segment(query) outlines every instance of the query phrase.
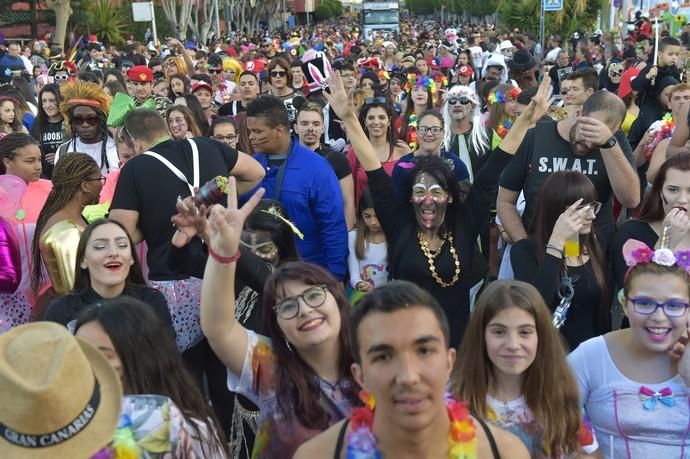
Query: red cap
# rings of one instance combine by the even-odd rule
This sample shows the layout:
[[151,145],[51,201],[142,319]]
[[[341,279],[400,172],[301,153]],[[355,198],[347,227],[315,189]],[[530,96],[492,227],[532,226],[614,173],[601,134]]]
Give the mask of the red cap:
[[127,75],[130,81],[137,82],[153,82],[153,70],[146,66],[140,65],[132,67],[128,70]]
[[471,77],[474,73],[474,71],[471,66],[463,65],[457,68],[457,74],[463,76],[467,77]]
[[213,90],[211,85],[204,81],[197,81],[192,85],[191,89],[191,93],[193,93],[200,89],[206,89],[213,94]]
[[624,71],[621,77],[621,81],[619,85],[618,91],[618,95],[621,99],[625,97],[632,92],[631,81],[640,74],[640,70],[634,67],[631,67]]

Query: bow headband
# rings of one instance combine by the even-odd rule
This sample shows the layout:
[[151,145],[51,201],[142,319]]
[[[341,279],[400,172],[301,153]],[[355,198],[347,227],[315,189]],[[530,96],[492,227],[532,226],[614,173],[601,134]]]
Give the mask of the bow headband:
[[155,110],[156,106],[155,102],[149,98],[145,102],[138,106],[133,98],[121,92],[116,94],[111,105],[109,114],[107,120],[107,126],[112,127],[120,127],[124,125],[124,122],[128,114],[133,110],[137,108],[143,108]]

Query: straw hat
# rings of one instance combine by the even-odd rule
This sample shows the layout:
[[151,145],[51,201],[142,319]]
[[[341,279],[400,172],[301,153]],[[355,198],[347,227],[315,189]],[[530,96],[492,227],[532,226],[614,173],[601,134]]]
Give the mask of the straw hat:
[[37,459],[52,458],[88,459],[111,441],[118,423],[122,393],[118,377],[104,356],[92,346],[74,337],[61,325],[48,322],[36,322],[17,327],[0,336],[0,455],[5,459]]

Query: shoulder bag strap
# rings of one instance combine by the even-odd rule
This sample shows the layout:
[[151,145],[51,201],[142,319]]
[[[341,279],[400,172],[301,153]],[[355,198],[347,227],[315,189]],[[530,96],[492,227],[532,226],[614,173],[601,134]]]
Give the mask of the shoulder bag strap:
[[489,442],[492,453],[494,459],[500,459],[499,451],[494,437],[486,423],[478,416],[473,416],[474,418],[480,425],[484,431]]
[[344,444],[344,440],[350,421],[348,417],[342,425],[338,435],[337,441],[335,446],[334,459],[340,459],[342,451]]
[[192,149],[193,165],[193,182],[191,185],[185,175],[172,163],[161,155],[152,151],[148,151],[142,154],[150,156],[155,158],[165,165],[172,173],[187,185],[192,196],[194,195],[194,188],[198,188],[200,179],[199,174],[199,155],[197,146],[192,139],[188,139]]

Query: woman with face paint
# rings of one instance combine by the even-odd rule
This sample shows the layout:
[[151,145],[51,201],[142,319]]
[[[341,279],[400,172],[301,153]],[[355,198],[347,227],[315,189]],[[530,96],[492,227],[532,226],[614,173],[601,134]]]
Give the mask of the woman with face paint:
[[690,301],[689,250],[671,250],[672,240],[655,250],[641,242],[632,239],[625,242],[622,252],[628,268],[621,297],[624,312],[630,323],[630,328],[614,331],[582,343],[568,358],[580,389],[580,400],[587,413],[605,458],[686,457],[690,442],[688,435],[690,371],[690,351],[686,346],[688,342],[688,305]]
[[622,248],[626,241],[630,239],[638,240],[651,247],[658,247],[664,227],[668,226],[669,246],[672,250],[690,249],[690,218],[687,213],[690,206],[690,153],[681,153],[666,160],[659,169],[653,182],[642,203],[639,216],[635,219],[631,219],[622,224],[614,239],[612,262],[617,289],[622,288],[625,274],[628,268],[622,254]]
[[[348,96],[343,88],[341,77],[337,73],[331,80],[331,93],[324,95],[345,125],[359,161],[367,173],[375,210],[388,242],[389,270],[392,278],[412,281],[429,291],[440,303],[449,319],[451,332],[450,345],[457,346],[469,318],[470,292],[486,275],[486,263],[478,248],[476,240],[481,227],[489,218],[491,191],[511,156],[500,152],[491,156],[480,172],[466,201],[460,203],[460,192],[457,180],[445,161],[436,155],[424,156],[417,159],[402,188],[402,196],[396,196],[391,178],[385,173],[380,160],[357,120]],[[442,143],[442,132],[430,124],[424,133],[435,140],[434,132],[438,132],[438,144]],[[429,116],[429,122],[439,120]]]

